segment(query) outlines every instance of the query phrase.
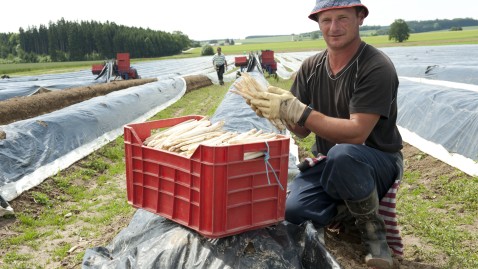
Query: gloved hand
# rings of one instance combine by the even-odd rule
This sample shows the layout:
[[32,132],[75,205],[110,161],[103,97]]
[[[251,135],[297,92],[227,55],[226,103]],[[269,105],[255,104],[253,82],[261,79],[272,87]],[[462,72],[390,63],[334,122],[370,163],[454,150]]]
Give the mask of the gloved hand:
[[[285,130],[287,127],[287,123],[278,118],[274,119],[267,119],[279,130]],[[259,109],[254,105],[253,105],[249,99],[246,99],[246,102],[256,114],[258,116],[264,118],[264,114],[263,116],[262,113],[260,109]]]
[[258,116],[264,118],[264,116],[260,110],[254,105],[252,104],[250,99],[246,99],[246,102],[250,107],[257,115]]
[[279,119],[286,122],[288,124],[297,124],[299,121],[307,106],[299,101],[291,92],[277,87],[269,86],[267,92],[261,92],[257,94],[256,99],[251,100],[251,106],[254,110],[254,107],[260,111],[256,111],[256,114],[260,114],[266,118],[271,119]]

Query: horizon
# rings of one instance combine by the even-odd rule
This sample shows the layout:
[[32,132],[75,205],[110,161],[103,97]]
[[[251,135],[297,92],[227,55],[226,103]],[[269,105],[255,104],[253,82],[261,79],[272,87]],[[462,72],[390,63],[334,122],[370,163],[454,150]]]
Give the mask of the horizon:
[[[189,38],[194,41],[201,42],[213,40],[224,40],[228,39],[237,40],[250,38],[255,37],[266,37],[287,36],[294,35],[295,33],[291,34],[261,34],[247,35],[242,38],[217,38],[198,40]],[[431,22],[436,20],[440,21],[441,20],[446,20],[451,21],[459,19],[470,19],[474,20],[478,22],[478,19],[467,17],[459,17],[461,18],[445,19],[441,19],[437,18],[432,20],[408,20],[405,22],[425,22],[429,21]],[[387,27],[391,25],[371,25],[365,24],[360,27]],[[116,23],[116,22],[109,21],[109,23],[114,23],[118,25],[119,26],[134,27],[136,26],[130,26]],[[298,33],[298,35],[313,32],[318,30],[320,29],[318,29],[307,32],[304,32]],[[11,32],[7,33],[3,32],[0,32],[2,34],[9,34],[14,33],[18,34],[20,32],[18,31],[16,32]],[[32,25],[28,26],[30,27],[24,28],[22,29],[26,30],[31,29]],[[39,28],[41,24],[40,25],[36,25],[34,26],[38,29]],[[74,21],[70,21],[66,19],[65,20],[65,21],[70,22],[76,22]],[[99,21],[91,20],[87,20],[89,21],[93,21],[97,22]],[[98,22],[104,24],[108,22]],[[188,34],[183,32],[183,34],[187,35]],[[161,30],[155,30],[158,31],[163,31]],[[46,26],[47,28],[48,30],[48,26]],[[139,28],[141,27],[136,27]]]

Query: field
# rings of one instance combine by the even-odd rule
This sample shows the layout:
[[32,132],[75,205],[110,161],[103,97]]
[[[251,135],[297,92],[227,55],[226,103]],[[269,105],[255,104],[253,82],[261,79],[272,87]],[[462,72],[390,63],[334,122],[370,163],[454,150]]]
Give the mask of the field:
[[[448,44],[478,44],[478,27],[470,27],[460,31],[440,31],[424,33],[411,34],[409,40],[401,43],[388,40],[388,36],[383,35],[379,36],[364,36],[362,39],[366,42],[377,47],[406,46],[428,46]],[[237,45],[229,46],[223,46],[223,52],[227,55],[241,55],[253,51],[268,50],[273,50],[278,53],[283,52],[310,51],[317,51],[325,48],[325,42],[321,39],[314,40],[292,41],[293,36],[281,36],[279,37],[272,37],[252,39],[237,40]],[[14,64],[0,64],[0,74],[17,75],[21,75],[42,74],[50,72],[67,72],[90,69],[92,64],[99,62],[86,61],[84,62],[46,63]],[[180,55],[159,58],[145,59],[132,59],[131,63],[142,61],[146,61],[166,59],[174,59],[192,57],[200,57],[201,52],[201,48],[194,48]]]
[[[0,219],[0,268],[80,268],[85,249],[106,245],[128,224],[135,210],[126,202],[123,137],[114,141],[37,186],[10,202],[17,214]],[[471,177],[406,144],[403,151],[405,158],[405,175],[398,194],[397,208],[405,246],[404,259],[395,258],[395,268],[410,269],[465,268],[478,268],[478,178]],[[156,115],[152,119],[168,118],[191,114],[212,115],[231,84],[222,87],[213,85],[188,93],[182,99]],[[326,238],[327,248],[345,269],[364,269],[362,247],[356,243],[339,240],[337,236],[329,234]],[[301,49],[317,49],[318,41],[291,42],[241,45],[249,50],[260,49],[293,48],[294,44]],[[478,40],[478,29],[465,35],[447,31],[444,35],[453,34],[443,43]],[[440,34],[423,35],[430,39],[418,41],[418,35],[415,45],[439,44]],[[310,136],[303,140],[297,140],[303,157],[313,141]],[[290,87],[291,81],[269,79],[269,83],[284,88]],[[89,68],[91,64],[81,63],[76,67],[73,62],[71,66],[60,65],[61,69]],[[36,72],[44,72],[50,68],[55,72],[55,67],[46,65]],[[373,42],[385,42],[385,37]],[[36,70],[35,65],[29,70]]]

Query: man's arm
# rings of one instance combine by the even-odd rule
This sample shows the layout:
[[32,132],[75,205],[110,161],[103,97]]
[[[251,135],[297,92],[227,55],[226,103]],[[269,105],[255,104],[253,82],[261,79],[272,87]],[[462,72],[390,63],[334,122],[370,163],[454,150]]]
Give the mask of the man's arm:
[[305,121],[304,127],[296,126],[290,131],[294,132],[303,133],[305,128],[308,130],[329,141],[335,143],[363,144],[369,136],[381,116],[377,114],[359,113],[351,114],[349,119],[344,119],[329,117],[317,111],[312,111],[308,118]]
[[305,137],[311,132],[333,143],[342,143],[363,144],[370,134],[380,117],[378,114],[364,113],[355,113],[350,115],[349,119],[345,119],[329,117],[319,112],[313,110],[302,103],[290,92],[276,87],[269,87],[267,92],[259,92],[256,99],[251,100],[251,105],[260,112],[255,112],[269,119],[280,119],[287,123],[288,129],[300,137]]

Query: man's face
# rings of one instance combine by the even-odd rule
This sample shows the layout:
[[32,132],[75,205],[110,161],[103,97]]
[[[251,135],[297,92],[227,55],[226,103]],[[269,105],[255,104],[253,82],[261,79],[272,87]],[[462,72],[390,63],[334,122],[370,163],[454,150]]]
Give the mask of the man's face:
[[318,16],[318,21],[319,27],[323,34],[325,42],[326,42],[328,47],[332,49],[338,49],[345,48],[359,37],[359,27],[363,22],[363,12],[360,12],[358,17],[355,8],[342,8],[338,9],[334,9],[320,12]]

